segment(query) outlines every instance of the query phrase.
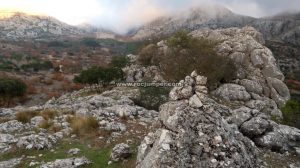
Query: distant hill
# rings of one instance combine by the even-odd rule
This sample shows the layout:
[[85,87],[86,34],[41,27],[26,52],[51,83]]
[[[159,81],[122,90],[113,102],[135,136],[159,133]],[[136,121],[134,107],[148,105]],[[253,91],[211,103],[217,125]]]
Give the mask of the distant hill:
[[85,31],[81,29],[64,23],[52,17],[46,16],[39,16],[26,14],[24,13],[17,12],[11,14],[7,17],[3,16],[0,18],[0,39],[12,40],[31,39],[35,39],[52,38],[64,36],[76,36],[81,35],[85,33]]
[[92,37],[100,39],[107,39],[109,38],[114,39],[117,35],[111,31],[109,31],[104,29],[91,26],[92,25],[85,24],[78,26],[72,26],[62,22],[52,17],[48,16],[33,15],[20,12],[8,12],[4,11],[2,14],[0,10],[0,39],[9,40],[17,40],[38,39],[49,40],[66,37]]

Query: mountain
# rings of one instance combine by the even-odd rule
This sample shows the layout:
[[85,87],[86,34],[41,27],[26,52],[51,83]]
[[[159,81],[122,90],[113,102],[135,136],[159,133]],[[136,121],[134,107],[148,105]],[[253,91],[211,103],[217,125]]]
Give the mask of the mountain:
[[30,15],[25,13],[15,12],[16,13],[11,13],[6,16],[2,16],[0,19],[0,35],[1,39],[10,40],[33,39],[54,38],[64,36],[77,36],[81,35],[85,33],[85,31],[81,29],[64,23],[52,17],[46,16]]
[[182,29],[186,30],[191,31],[204,28],[210,28],[214,29],[219,28],[226,28],[234,26],[242,27],[248,23],[255,20],[255,18],[239,15],[235,14],[226,8],[219,6],[209,6],[205,7],[201,6],[203,7],[192,8],[186,11],[184,11],[175,15],[158,18],[155,20],[139,28],[136,32],[132,33],[132,39],[137,40],[141,40],[146,39],[152,37],[157,37],[169,35],[177,31]]
[[286,75],[292,76],[300,81],[300,56],[299,58],[300,52],[300,13],[285,13],[271,17],[256,19],[251,25],[261,32],[266,40],[266,44],[274,53],[278,61],[278,63],[282,70]]
[[2,15],[0,15],[0,38],[6,40],[10,40],[43,39],[55,39],[65,37],[94,37],[100,39],[109,39],[107,38],[114,39],[120,36],[113,32],[112,31],[97,27],[88,24],[84,24],[77,26],[72,26],[62,22],[52,17],[48,16],[32,15],[20,12],[2,12]]
[[205,7],[201,7],[193,8],[179,13],[175,15],[162,17],[155,20],[141,27],[134,32],[131,33],[131,40],[143,40],[151,38],[159,38],[168,36],[179,30],[185,30],[189,32],[195,30],[208,28],[212,29],[236,27],[252,26],[262,33],[266,42],[266,46],[270,48],[274,52],[275,58],[277,58],[278,63],[282,70],[286,75],[290,75],[300,80],[300,75],[297,75],[300,71],[300,13],[286,13],[270,17],[262,18],[256,18],[235,14],[225,7],[219,6],[211,6]]
[[100,39],[116,39],[118,35],[112,31],[99,27],[96,27],[92,25],[88,24],[82,24],[78,26],[80,28],[86,31],[87,32],[88,32],[94,37]]

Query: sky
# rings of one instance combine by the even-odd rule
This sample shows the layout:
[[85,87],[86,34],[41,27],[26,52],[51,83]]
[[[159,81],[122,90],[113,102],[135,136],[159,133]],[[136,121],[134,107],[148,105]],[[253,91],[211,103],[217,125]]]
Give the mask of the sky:
[[198,6],[210,4],[218,4],[223,5],[236,13],[256,17],[261,17],[273,15],[285,11],[300,11],[300,0],[0,0],[0,10],[13,10],[22,11],[34,14],[40,14],[49,15],[69,24],[76,25],[86,23],[107,28],[120,33],[123,33],[131,28],[137,27],[151,21],[156,18],[162,16],[177,13],[181,10],[184,10],[194,6]]

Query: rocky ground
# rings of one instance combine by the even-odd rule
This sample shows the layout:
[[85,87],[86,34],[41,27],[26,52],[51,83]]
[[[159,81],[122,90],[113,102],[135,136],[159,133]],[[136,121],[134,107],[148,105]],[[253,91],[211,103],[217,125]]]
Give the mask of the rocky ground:
[[[102,93],[92,94],[84,90],[68,94],[56,99],[49,100],[46,104],[25,109],[21,107],[0,110],[1,121],[0,126],[0,167],[40,167],[44,168],[63,167],[139,167],[143,168],[168,167],[245,167],[253,168],[262,167],[287,167],[291,168],[300,167],[300,130],[295,128],[275,123],[276,119],[282,118],[281,108],[290,97],[289,90],[283,81],[284,76],[279,69],[271,51],[264,46],[264,40],[261,34],[251,27],[246,27],[242,29],[235,28],[215,30],[199,30],[191,33],[194,37],[211,39],[217,43],[216,50],[219,55],[231,58],[238,67],[236,80],[223,84],[213,91],[207,91],[207,78],[194,72],[181,81],[182,86],[173,88],[169,95],[169,101],[161,106],[159,111],[148,110],[135,104],[134,100],[140,95],[138,88],[117,87]],[[142,67],[133,65],[124,69],[128,81],[138,81],[145,77],[152,77],[154,81],[162,81],[161,76],[155,67]],[[167,51],[168,47],[162,42],[158,43],[159,50]]]

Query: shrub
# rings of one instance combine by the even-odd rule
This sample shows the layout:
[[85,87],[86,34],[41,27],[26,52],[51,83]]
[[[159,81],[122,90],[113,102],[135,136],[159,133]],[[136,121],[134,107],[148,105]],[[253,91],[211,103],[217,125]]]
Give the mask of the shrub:
[[167,102],[169,93],[171,88],[161,87],[141,87],[140,89],[139,87],[140,94],[138,98],[136,99],[134,99],[135,104],[145,108],[149,110],[154,110],[158,111],[160,106],[166,102]]
[[111,61],[110,66],[113,67],[121,68],[126,67],[129,63],[129,59],[125,56],[114,56]]
[[298,128],[300,128],[300,102],[295,100],[289,100],[286,104],[281,110],[283,114],[283,124],[289,125]]
[[140,63],[143,65],[147,66],[155,64],[154,61],[155,59],[158,54],[158,50],[157,46],[153,44],[150,44],[148,45],[142,49],[141,50],[139,54],[138,61]]
[[82,135],[87,134],[93,132],[97,130],[99,126],[98,121],[93,117],[82,117],[77,116],[73,117],[69,117],[67,120],[70,124],[73,131],[73,133],[77,134],[78,135]]
[[163,53],[158,51],[154,45],[148,46],[141,51],[139,60],[142,64],[147,65],[158,65],[162,72],[164,77],[166,80],[175,82],[180,80],[195,70],[200,74],[208,77],[208,87],[212,89],[216,88],[220,83],[227,82],[233,79],[235,76],[236,69],[234,64],[230,58],[220,56],[215,52],[215,48],[216,44],[212,41],[204,39],[199,39],[191,37],[187,33],[183,32],[178,32],[173,36],[167,39],[168,51]]
[[92,47],[94,49],[99,46],[100,46],[97,40],[92,38],[86,38],[82,40],[82,42],[85,46],[90,47]]
[[24,96],[26,92],[27,88],[26,84],[21,80],[16,78],[6,77],[0,77],[0,97],[4,102],[8,102],[8,106],[10,102],[13,98]]
[[104,83],[108,83],[114,80],[121,80],[123,77],[123,72],[121,68],[107,68],[97,67],[93,67],[89,69],[81,72],[80,75],[76,76],[75,75],[74,81],[75,83],[90,84],[96,84],[100,82]]

